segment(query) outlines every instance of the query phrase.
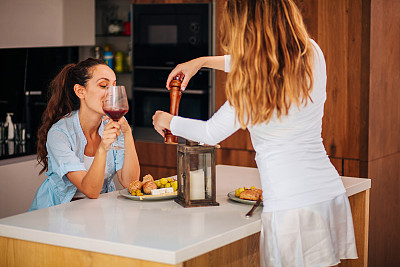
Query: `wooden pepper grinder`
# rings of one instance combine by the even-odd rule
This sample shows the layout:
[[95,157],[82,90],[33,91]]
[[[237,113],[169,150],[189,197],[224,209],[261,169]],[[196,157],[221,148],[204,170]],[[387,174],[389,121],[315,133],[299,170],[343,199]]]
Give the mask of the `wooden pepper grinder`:
[[[180,99],[181,99],[182,92],[181,87],[182,81],[180,81],[179,76],[177,76],[173,78],[173,79],[170,83],[170,114],[174,115],[178,115]],[[172,134],[169,130],[165,130],[165,143],[170,144],[178,144],[178,137],[173,135]]]

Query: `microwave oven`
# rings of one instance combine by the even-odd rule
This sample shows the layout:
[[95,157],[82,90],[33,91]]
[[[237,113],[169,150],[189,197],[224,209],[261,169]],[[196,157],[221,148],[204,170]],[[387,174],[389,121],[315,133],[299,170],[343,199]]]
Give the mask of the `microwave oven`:
[[133,62],[133,66],[175,66],[180,63],[202,56],[209,55],[211,49],[210,44],[211,23],[210,22],[211,4],[133,4],[133,53],[135,54]]

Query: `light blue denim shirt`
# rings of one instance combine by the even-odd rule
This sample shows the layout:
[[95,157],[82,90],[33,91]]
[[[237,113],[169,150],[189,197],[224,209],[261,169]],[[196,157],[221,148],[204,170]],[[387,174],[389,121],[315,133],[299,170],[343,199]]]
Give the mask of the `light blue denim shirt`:
[[[80,124],[78,109],[69,115],[61,119],[52,126],[48,132],[46,146],[48,154],[48,170],[46,173],[47,178],[42,184],[37,191],[31,207],[29,211],[48,207],[68,202],[72,199],[77,190],[76,186],[74,186],[66,176],[67,172],[86,170],[83,161],[84,152],[87,141]],[[113,177],[120,168],[121,170],[124,159],[124,150],[109,150],[106,158],[107,172],[101,193],[115,191],[115,185],[113,181]],[[124,143],[123,133],[117,139],[117,143],[122,147]],[[98,131],[101,137],[102,136],[106,122],[102,122]]]

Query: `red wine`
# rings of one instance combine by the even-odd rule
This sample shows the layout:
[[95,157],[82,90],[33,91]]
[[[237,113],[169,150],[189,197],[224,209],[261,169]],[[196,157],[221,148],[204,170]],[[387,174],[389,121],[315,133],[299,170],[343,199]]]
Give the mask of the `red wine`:
[[103,108],[103,110],[109,117],[115,121],[117,121],[128,112],[128,109],[114,109],[108,110]]

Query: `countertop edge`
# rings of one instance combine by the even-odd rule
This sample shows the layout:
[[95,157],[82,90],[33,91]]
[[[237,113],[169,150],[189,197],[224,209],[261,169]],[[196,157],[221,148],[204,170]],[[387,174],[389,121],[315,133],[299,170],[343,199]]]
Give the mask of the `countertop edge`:
[[178,251],[168,251],[145,247],[140,247],[128,244],[124,244],[93,239],[82,237],[66,235],[58,233],[51,233],[47,232],[45,236],[42,231],[7,225],[2,225],[0,229],[0,236],[10,238],[56,246],[112,255],[167,264],[178,264],[229,244],[261,231],[261,219],[257,219],[249,225],[246,225],[234,230],[199,243],[194,244]]
[[0,166],[10,165],[32,160],[36,160],[37,159],[37,155],[36,154],[32,154],[30,155],[26,155],[17,157],[2,159],[0,159]]
[[362,178],[350,177],[342,176],[342,181],[345,187],[347,196],[349,197],[371,188],[371,179],[366,178]]

